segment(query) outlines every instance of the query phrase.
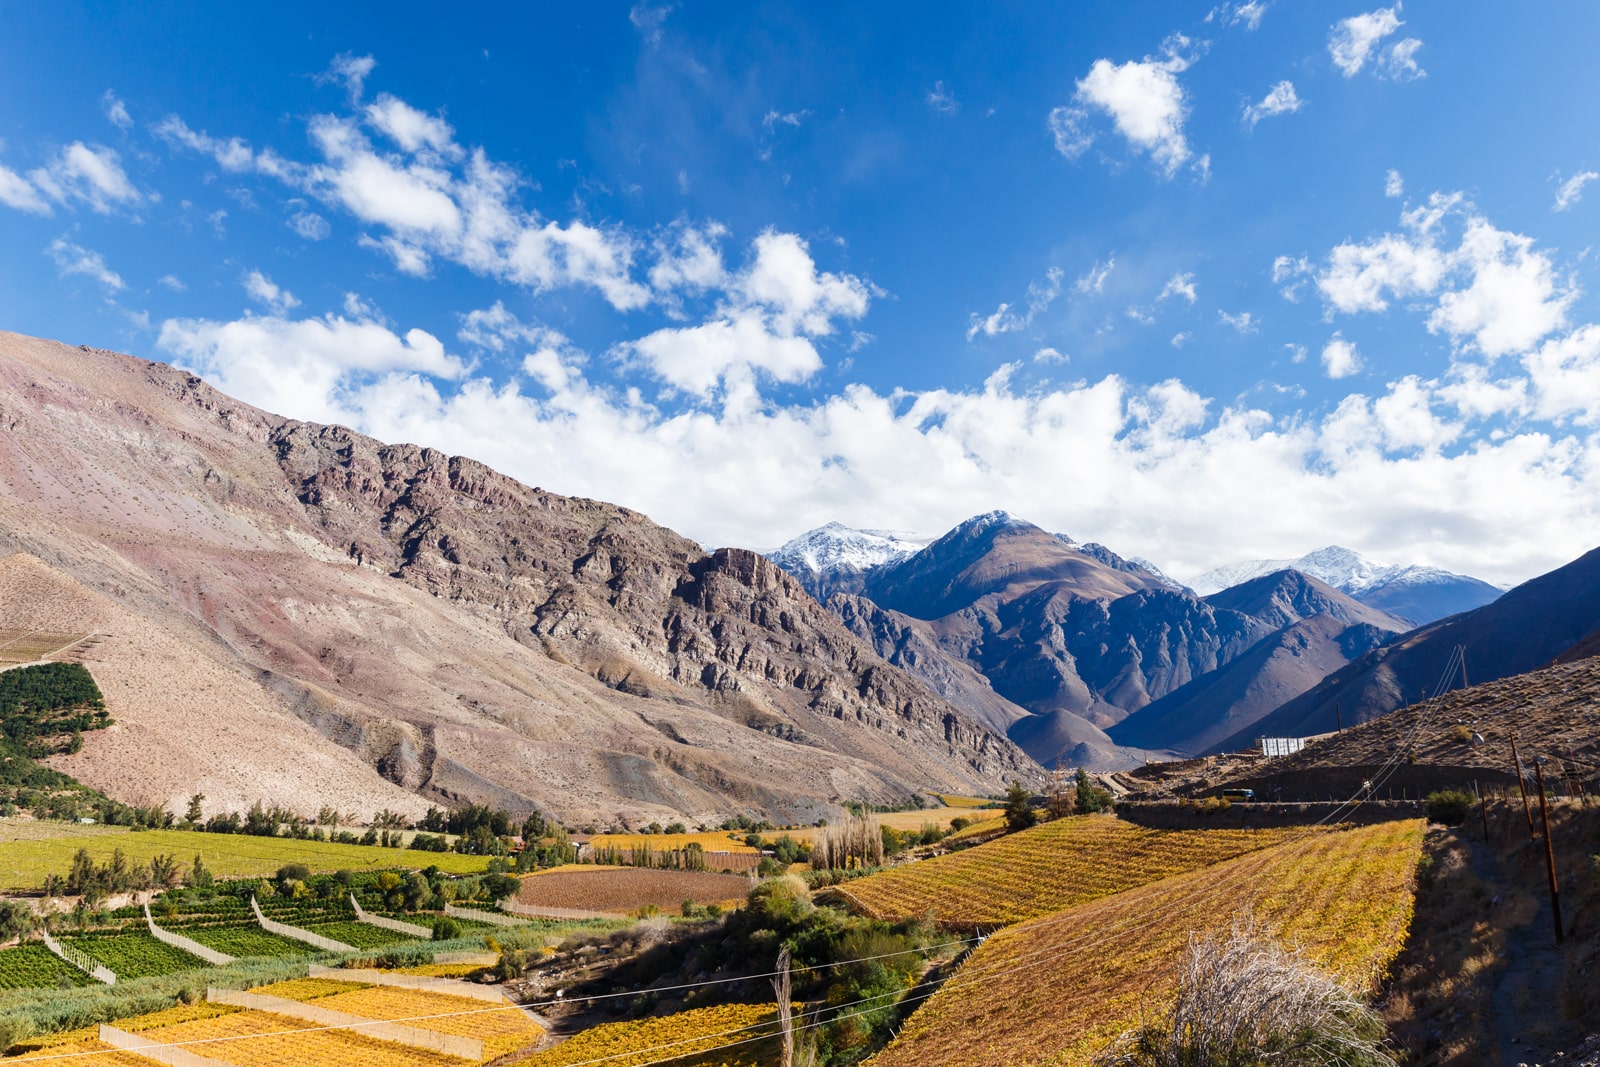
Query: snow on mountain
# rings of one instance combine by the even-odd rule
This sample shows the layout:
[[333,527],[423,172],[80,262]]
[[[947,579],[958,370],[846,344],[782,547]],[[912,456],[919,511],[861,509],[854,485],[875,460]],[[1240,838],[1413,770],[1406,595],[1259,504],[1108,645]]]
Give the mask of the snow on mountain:
[[820,601],[835,592],[858,592],[860,577],[872,569],[904,559],[925,547],[932,539],[901,531],[855,529],[835,521],[802,534],[767,555],[770,560],[796,578]]
[[1477,579],[1428,566],[1399,564],[1380,564],[1342,546],[1327,546],[1295,559],[1254,560],[1222,566],[1198,575],[1189,584],[1199,595],[1206,596],[1283,569],[1293,569],[1323,581],[1359,601],[1422,624],[1491,602],[1503,591]]

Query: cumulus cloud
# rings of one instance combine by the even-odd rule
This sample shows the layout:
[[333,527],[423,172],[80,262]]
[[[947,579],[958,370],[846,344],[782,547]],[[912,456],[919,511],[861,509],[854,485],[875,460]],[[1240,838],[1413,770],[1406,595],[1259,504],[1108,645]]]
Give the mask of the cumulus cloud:
[[[1468,396],[1462,384],[1405,378],[1372,394],[1348,397],[1326,416],[1276,415],[1238,403],[1223,405],[1174,379],[1139,387],[1115,375],[1046,389],[1014,383],[1018,368],[1007,366],[975,388],[884,393],[856,384],[813,401],[676,408],[635,388],[598,386],[563,336],[515,320],[502,307],[464,318],[462,330],[522,357],[508,380],[472,375],[430,335],[337,316],[297,321],[255,317],[228,323],[176,319],[162,325],[161,344],[179,360],[245,400],[298,417],[343,422],[387,440],[410,440],[473,456],[522,479],[569,493],[621,501],[708,543],[771,546],[837,513],[850,522],[940,530],[971,514],[1001,506],[1049,527],[1081,530],[1124,551],[1155,559],[1175,573],[1193,573],[1237,555],[1317,542],[1335,524],[1368,552],[1427,561],[1495,580],[1519,580],[1579,554],[1600,515],[1600,445],[1592,435],[1520,428],[1461,448],[1464,414],[1450,398]],[[1600,413],[1600,328],[1542,348],[1541,373],[1574,427]],[[1514,400],[1533,411],[1544,393],[1529,385]],[[1581,398],[1563,397],[1562,386],[1576,386]]]
[[1328,377],[1335,380],[1348,377],[1359,372],[1363,365],[1355,345],[1337,334],[1324,346],[1321,356],[1324,369]]
[[1194,62],[1192,42],[1180,35],[1166,41],[1161,54],[1116,65],[1108,59],[1095,60],[1086,76],[1077,82],[1073,105],[1053,108],[1046,122],[1058,151],[1069,158],[1075,158],[1091,147],[1096,135],[1089,122],[1095,112],[1110,118],[1114,130],[1136,150],[1148,155],[1166,177],[1171,178],[1188,163],[1203,171],[1210,165],[1208,157],[1196,161],[1184,130],[1190,109],[1187,94],[1177,77]]
[[416,373],[451,381],[465,374],[462,360],[447,353],[439,339],[417,328],[400,336],[376,320],[333,315],[293,321],[277,314],[226,322],[198,319],[169,319],[162,324],[157,345],[172,356],[176,364],[208,378],[225,391],[267,409],[317,421],[352,423],[351,394],[385,375]]
[[1260,102],[1245,105],[1242,118],[1246,125],[1252,128],[1265,118],[1296,112],[1303,106],[1303,102],[1298,96],[1292,82],[1284,80],[1275,84]]
[[1573,176],[1562,183],[1557,192],[1553,210],[1560,212],[1567,210],[1581,199],[1583,188],[1590,182],[1600,177],[1600,172],[1592,171],[1584,171]]
[[294,213],[287,221],[289,228],[302,238],[312,241],[325,240],[331,233],[331,226],[325,218],[314,212],[302,210]]
[[1392,168],[1387,171],[1384,190],[1386,198],[1398,198],[1404,195],[1404,179],[1398,170]]
[[252,270],[243,277],[242,285],[250,298],[266,307],[275,314],[283,315],[301,303],[287,290],[280,287],[260,271]]
[[1372,61],[1373,68],[1380,76],[1398,80],[1409,80],[1426,76],[1415,60],[1415,54],[1423,45],[1418,38],[1406,38],[1383,49],[1382,42],[1397,31],[1404,22],[1399,18],[1400,4],[1390,8],[1383,8],[1341,20],[1331,30],[1327,48],[1333,64],[1345,77],[1353,77]]
[[1448,334],[1457,344],[1469,345],[1492,357],[1525,350],[1564,325],[1578,291],[1570,281],[1559,276],[1549,254],[1536,248],[1532,238],[1498,229],[1459,194],[1434,194],[1423,204],[1402,213],[1400,232],[1336,246],[1315,274],[1315,282],[1331,313],[1384,312],[1392,299],[1434,298],[1426,324],[1431,332]]
[[359,56],[347,52],[335,56],[328,68],[317,80],[321,83],[339,83],[345,87],[351,101],[358,101],[363,95],[365,81],[376,66],[376,60],[370,55]]
[[145,198],[128,178],[115,151],[104,147],[87,145],[80,141],[66,146],[47,164],[30,172],[28,176],[34,188],[62,206],[81,201],[98,214],[109,214],[119,206],[143,203]]
[[62,237],[53,241],[47,251],[56,264],[61,276],[78,275],[87,277],[99,283],[109,292],[116,292],[125,289],[125,283],[119,274],[109,268],[100,254],[73,243]]

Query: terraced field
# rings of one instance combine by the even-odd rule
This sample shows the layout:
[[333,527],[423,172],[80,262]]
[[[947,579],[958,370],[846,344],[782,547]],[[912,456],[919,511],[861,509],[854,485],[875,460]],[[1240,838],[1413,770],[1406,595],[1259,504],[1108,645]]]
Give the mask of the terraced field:
[[1220,830],[1168,831],[1143,828],[1106,815],[1059,819],[979,846],[879,873],[850,883],[835,890],[857,913],[892,921],[930,913],[942,927],[966,931],[989,929],[1060,910],[1285,841],[1295,830]]
[[105,862],[120,847],[130,863],[147,863],[157,854],[174,854],[186,865],[198,853],[217,878],[270,877],[285,863],[305,863],[313,872],[352,871],[406,867],[420,869],[431,865],[451,874],[479,873],[487,868],[487,857],[300,840],[173,830],[132,831],[120,828],[16,819],[0,819],[0,889],[38,889],[48,874],[66,874],[78,849],[85,848],[96,862]]
[[65,983],[71,985],[90,985],[92,980],[59,959],[40,944],[28,944],[0,950],[0,989],[51,988]]
[[566,1067],[603,1062],[608,1067],[636,1067],[669,1061],[676,1067],[766,1067],[773,1062],[774,1041],[764,1039],[776,1031],[776,1012],[772,1005],[733,1005],[692,1010],[644,1020],[604,1024],[584,1031],[553,1048],[519,1061],[525,1067]]
[[1310,834],[1209,867],[1153,883],[1014,926],[987,939],[962,969],[913,1015],[894,1042],[870,1061],[871,1067],[972,1067],[1088,1064],[1098,1049],[1168,1003],[1173,991],[1174,967],[1191,933],[1224,930],[1245,906],[1352,988],[1372,992],[1403,945],[1412,915],[1415,870],[1423,845],[1421,820]]
[[182,1042],[189,1052],[245,1067],[298,1067],[311,1064],[327,1064],[342,1067],[461,1067],[461,1060],[392,1043],[380,1041],[343,1030],[315,1029],[302,1020],[254,1010],[239,1010],[226,1014],[142,1031],[141,1036],[156,1042]]
[[129,931],[111,935],[64,938],[62,943],[77,948],[107,967],[120,979],[157,976],[208,967],[205,961],[157,940],[147,933]]
[[407,943],[430,936],[430,932],[419,927],[415,935],[410,937],[375,926],[354,921],[314,923],[307,925],[305,929],[359,949],[377,948],[398,943]]
[[751,884],[747,877],[740,875],[621,867],[617,868],[574,868],[530,876],[522,879],[516,903],[538,907],[628,914],[650,904],[664,911],[677,912],[685,900],[700,903],[720,903],[740,900],[748,894]]
[[544,1031],[521,1010],[510,1004],[500,1009],[484,1001],[434,992],[313,979],[261,987],[255,992],[302,1001],[314,1001],[317,1006],[373,1019],[407,1020],[407,1024],[437,1032],[482,1040],[487,1060],[497,1058],[536,1044]]
[[305,954],[309,949],[304,944],[274,935],[255,927],[231,926],[174,928],[180,933],[205,946],[241,959],[253,957],[282,957]]

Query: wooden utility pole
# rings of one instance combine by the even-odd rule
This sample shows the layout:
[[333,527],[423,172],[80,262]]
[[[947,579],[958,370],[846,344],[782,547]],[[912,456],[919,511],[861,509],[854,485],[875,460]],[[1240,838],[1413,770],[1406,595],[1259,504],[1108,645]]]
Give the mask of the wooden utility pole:
[[1517,748],[1515,734],[1511,733],[1510,740],[1517,778],[1527,821],[1530,839],[1535,839],[1537,835],[1532,821],[1530,804],[1526,786],[1524,771]]
[[1563,940],[1563,930],[1552,840],[1550,835],[1546,797],[1542,769],[1542,760],[1536,759],[1535,764],[1546,848],[1547,870],[1556,944],[1560,945]]
[[1336,720],[1338,732],[1341,736],[1343,731],[1342,724],[1342,711],[1340,703],[1336,701]]
[[1474,790],[1480,801],[1480,810],[1485,843],[1489,841],[1490,837],[1489,826],[1487,818],[1487,800],[1486,795],[1479,787],[1477,780],[1474,780]]

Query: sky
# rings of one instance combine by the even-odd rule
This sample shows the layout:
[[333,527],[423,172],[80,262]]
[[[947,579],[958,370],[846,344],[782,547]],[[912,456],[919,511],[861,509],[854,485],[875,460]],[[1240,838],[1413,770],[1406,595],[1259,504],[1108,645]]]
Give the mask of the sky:
[[533,486],[625,504],[706,544],[769,548],[824,522],[932,534],[996,508],[1188,577],[1212,566],[1342,544],[1384,562],[1433,564],[1507,585],[1556,567],[1600,543],[1600,306],[1595,299],[1600,200],[1600,83],[1591,74],[1600,7],[1557,0],[1532,17],[1512,4],[1233,1],[1208,3],[523,5],[498,13],[415,5],[4,4],[0,51],[0,328],[172,362],[269,411],[473,456]]

